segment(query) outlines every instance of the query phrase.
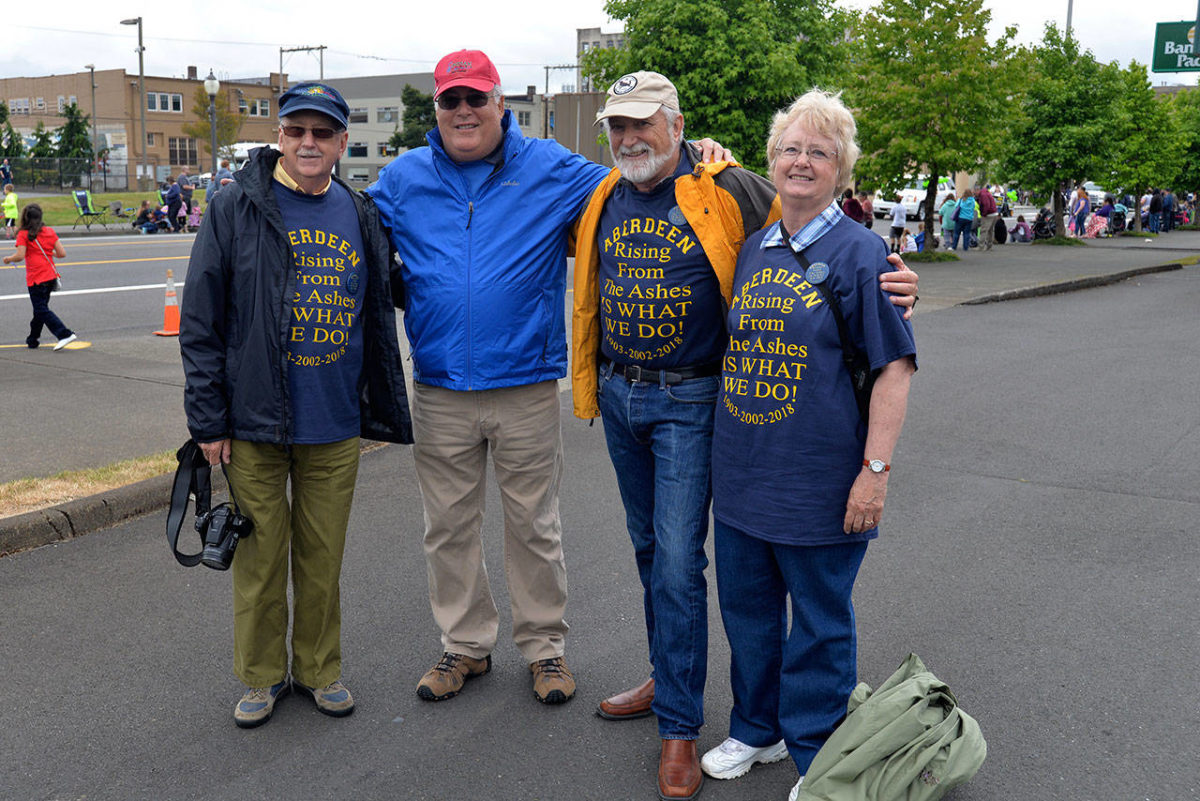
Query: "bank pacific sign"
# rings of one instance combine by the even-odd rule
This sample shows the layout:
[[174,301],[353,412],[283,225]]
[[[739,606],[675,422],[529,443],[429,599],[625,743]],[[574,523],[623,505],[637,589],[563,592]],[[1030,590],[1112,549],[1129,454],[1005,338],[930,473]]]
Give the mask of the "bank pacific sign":
[[1151,71],[1156,72],[1169,72],[1200,71],[1200,55],[1196,48],[1196,22],[1193,20],[1176,22],[1161,22],[1157,24]]

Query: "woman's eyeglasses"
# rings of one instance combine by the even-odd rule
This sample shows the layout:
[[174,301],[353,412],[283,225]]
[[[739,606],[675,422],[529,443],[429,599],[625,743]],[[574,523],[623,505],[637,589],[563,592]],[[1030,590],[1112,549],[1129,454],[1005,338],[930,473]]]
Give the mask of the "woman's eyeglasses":
[[801,148],[793,146],[775,147],[776,155],[788,161],[795,161],[802,154],[806,155],[810,162],[828,162],[837,157],[837,150],[831,152],[824,149],[815,147]]
[[303,126],[293,125],[280,126],[281,132],[287,137],[295,139],[301,139],[305,136],[306,132],[311,132],[314,139],[321,140],[329,140],[342,131],[328,127],[317,127],[307,128]]
[[436,100],[438,106],[443,110],[452,110],[457,109],[461,101],[465,100],[468,106],[472,108],[480,108],[486,105],[489,99],[489,95],[481,92],[470,92],[463,95],[459,95],[443,93]]

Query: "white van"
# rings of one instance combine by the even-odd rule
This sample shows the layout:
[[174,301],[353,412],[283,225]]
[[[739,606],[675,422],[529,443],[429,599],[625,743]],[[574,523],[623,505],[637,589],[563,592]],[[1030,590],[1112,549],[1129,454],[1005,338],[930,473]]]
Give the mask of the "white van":
[[[927,190],[928,176],[919,176],[916,180],[912,181],[901,190],[902,201],[906,210],[907,219],[924,220],[924,202]],[[894,194],[889,193],[887,197],[879,193],[873,201],[875,217],[882,219],[890,216],[894,203]],[[935,208],[939,205],[947,193],[954,193],[954,186],[950,178],[943,178],[939,183],[935,198]]]

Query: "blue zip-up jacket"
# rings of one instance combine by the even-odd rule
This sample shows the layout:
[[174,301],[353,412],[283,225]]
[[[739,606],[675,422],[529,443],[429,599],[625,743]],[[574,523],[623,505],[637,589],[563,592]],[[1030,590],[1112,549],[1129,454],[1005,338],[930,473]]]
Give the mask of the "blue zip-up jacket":
[[569,232],[589,196],[609,171],[554,142],[524,137],[508,109],[502,120],[501,160],[474,195],[456,163],[448,157],[436,128],[427,135],[429,146],[407,151],[382,170],[377,182],[368,187],[403,264],[402,273],[407,296],[404,320],[413,355],[415,381],[454,390],[477,390],[527,385],[565,377],[567,362],[564,320],[567,242]]

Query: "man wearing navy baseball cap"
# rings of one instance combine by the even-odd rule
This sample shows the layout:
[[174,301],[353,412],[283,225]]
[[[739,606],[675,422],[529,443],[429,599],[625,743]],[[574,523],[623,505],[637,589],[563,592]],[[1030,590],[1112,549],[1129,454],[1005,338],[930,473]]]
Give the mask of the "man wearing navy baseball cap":
[[[240,543],[232,563],[234,598],[234,672],[246,687],[233,713],[238,727],[249,728],[267,722],[277,701],[292,688],[312,698],[320,712],[337,718],[352,713],[355,701],[341,681],[339,576],[358,463],[360,437],[393,442],[413,441],[393,308],[403,296],[373,201],[353,191],[331,173],[347,146],[348,105],[335,89],[318,81],[295,85],[280,97],[278,150],[260,147],[230,185],[214,196],[192,250],[181,313],[180,345],[185,369],[185,408],[190,432],[212,465],[223,465],[236,506],[253,524],[253,534]],[[293,597],[290,661],[288,654],[288,564]]]

